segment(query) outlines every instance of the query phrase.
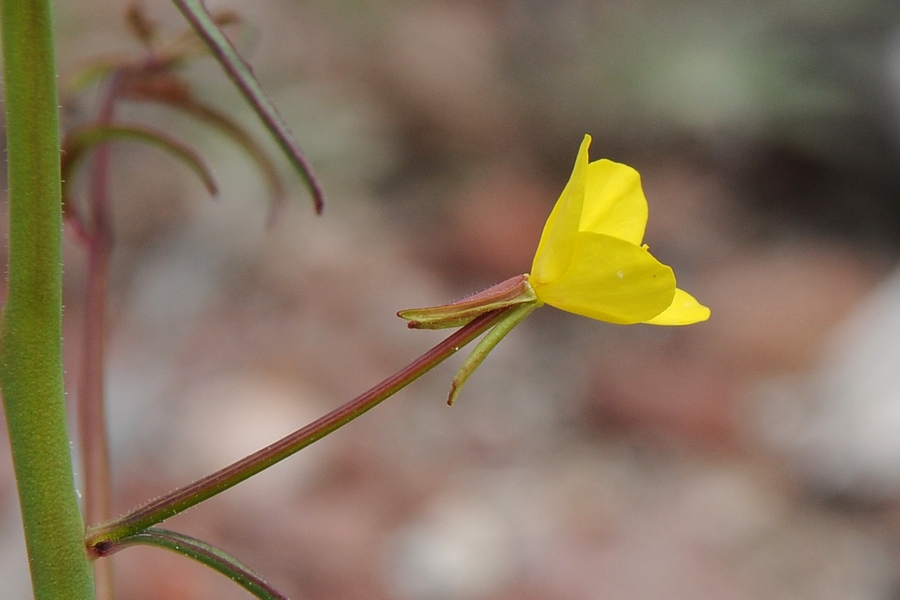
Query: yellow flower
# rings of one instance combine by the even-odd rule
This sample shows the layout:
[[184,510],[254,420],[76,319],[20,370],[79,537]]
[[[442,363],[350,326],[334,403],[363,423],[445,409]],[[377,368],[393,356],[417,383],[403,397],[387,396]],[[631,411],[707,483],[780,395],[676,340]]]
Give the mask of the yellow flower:
[[673,270],[653,257],[642,243],[648,216],[647,202],[641,187],[639,173],[630,167],[604,159],[588,162],[588,149],[592,138],[586,135],[579,151],[571,177],[547,220],[535,255],[529,280],[536,296],[542,302],[566,311],[613,323],[628,324],[643,322],[658,325],[685,325],[708,319],[710,312],[689,294],[677,288]]
[[448,404],[453,402],[465,381],[503,337],[537,308],[545,304],[588,317],[619,324],[687,325],[708,319],[711,311],[678,287],[672,269],[658,261],[642,243],[648,216],[648,209],[638,173],[630,167],[607,160],[588,161],[590,137],[585,135],[570,179],[546,222],[534,259],[530,274],[519,275],[478,293],[447,305],[399,311],[398,315],[407,320],[410,328],[435,329],[476,325],[479,316],[496,311],[505,311],[504,316],[485,335],[461,366],[452,384]]

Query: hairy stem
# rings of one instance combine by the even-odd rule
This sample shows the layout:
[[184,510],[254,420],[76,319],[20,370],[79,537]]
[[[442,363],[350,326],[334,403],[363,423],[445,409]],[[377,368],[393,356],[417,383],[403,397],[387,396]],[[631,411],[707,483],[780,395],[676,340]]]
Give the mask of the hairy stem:
[[89,558],[84,545],[83,524],[76,499],[63,393],[61,259],[61,200],[59,120],[50,0],[0,0],[3,50],[9,184],[9,232],[8,299],[3,311],[0,357],[0,378],[35,597],[39,600],[90,600],[94,595]]

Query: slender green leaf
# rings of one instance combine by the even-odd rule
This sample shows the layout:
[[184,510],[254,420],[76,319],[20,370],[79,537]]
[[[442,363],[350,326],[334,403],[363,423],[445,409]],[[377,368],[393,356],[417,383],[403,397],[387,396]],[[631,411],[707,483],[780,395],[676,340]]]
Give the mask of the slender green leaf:
[[277,591],[260,576],[229,554],[205,542],[184,534],[160,528],[150,528],[142,532],[124,538],[106,548],[106,553],[111,553],[122,547],[137,545],[149,545],[163,548],[193,559],[223,574],[261,600],[288,600],[286,596]]
[[216,58],[256,112],[306,183],[312,195],[316,212],[321,213],[324,207],[324,193],[307,159],[292,138],[286,125],[278,113],[276,107],[257,80],[250,67],[243,59],[209,13],[201,0],[173,0],[197,33],[207,44]]

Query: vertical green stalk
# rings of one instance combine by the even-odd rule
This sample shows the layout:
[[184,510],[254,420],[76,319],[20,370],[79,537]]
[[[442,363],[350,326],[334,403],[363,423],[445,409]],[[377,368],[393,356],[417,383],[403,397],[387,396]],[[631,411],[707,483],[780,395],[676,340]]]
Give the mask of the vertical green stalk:
[[2,318],[2,347],[0,351],[0,380],[15,470],[35,598],[39,600],[90,600],[93,596],[93,582],[74,485],[63,389],[61,338],[61,216],[59,121],[50,0],[0,0],[6,106],[9,191],[9,242],[8,297]]

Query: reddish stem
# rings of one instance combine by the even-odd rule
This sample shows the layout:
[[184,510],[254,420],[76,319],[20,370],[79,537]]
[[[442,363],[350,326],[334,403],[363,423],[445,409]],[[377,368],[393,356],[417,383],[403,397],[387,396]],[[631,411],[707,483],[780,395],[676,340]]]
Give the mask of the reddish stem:
[[120,539],[136,534],[217,494],[241,482],[284,459],[355,419],[411,383],[504,319],[514,307],[495,310],[479,316],[398,372],[344,405],[276,442],[218,471],[136,509],[112,522],[100,527],[92,528],[88,533],[88,547],[101,556]]
[[[86,230],[87,272],[81,377],[78,393],[78,409],[84,469],[84,500],[85,522],[89,524],[103,522],[111,518],[111,483],[104,402],[105,333],[108,271],[112,241],[108,193],[109,166],[111,156],[109,144],[100,144],[96,149],[91,172],[89,193],[88,218]],[[114,77],[106,92],[98,117],[98,125],[108,125],[113,121],[117,83]]]
[[104,401],[104,376],[106,296],[109,256],[108,244],[92,236],[88,248],[86,305],[85,309],[83,350],[78,398],[78,409],[84,472],[84,517],[87,524],[103,523],[111,517],[111,481]]
[[[105,409],[105,350],[107,287],[110,257],[113,240],[108,189],[111,153],[109,144],[100,144],[95,152],[90,179],[85,235],[87,258],[87,273],[80,386],[78,388],[77,409],[84,476],[83,504],[85,523],[92,524],[107,522],[112,516],[111,496],[112,489]],[[95,564],[95,587],[98,600],[114,598],[111,566],[108,561]],[[114,75],[108,84],[98,116],[98,125],[109,125],[113,122],[119,78]]]

